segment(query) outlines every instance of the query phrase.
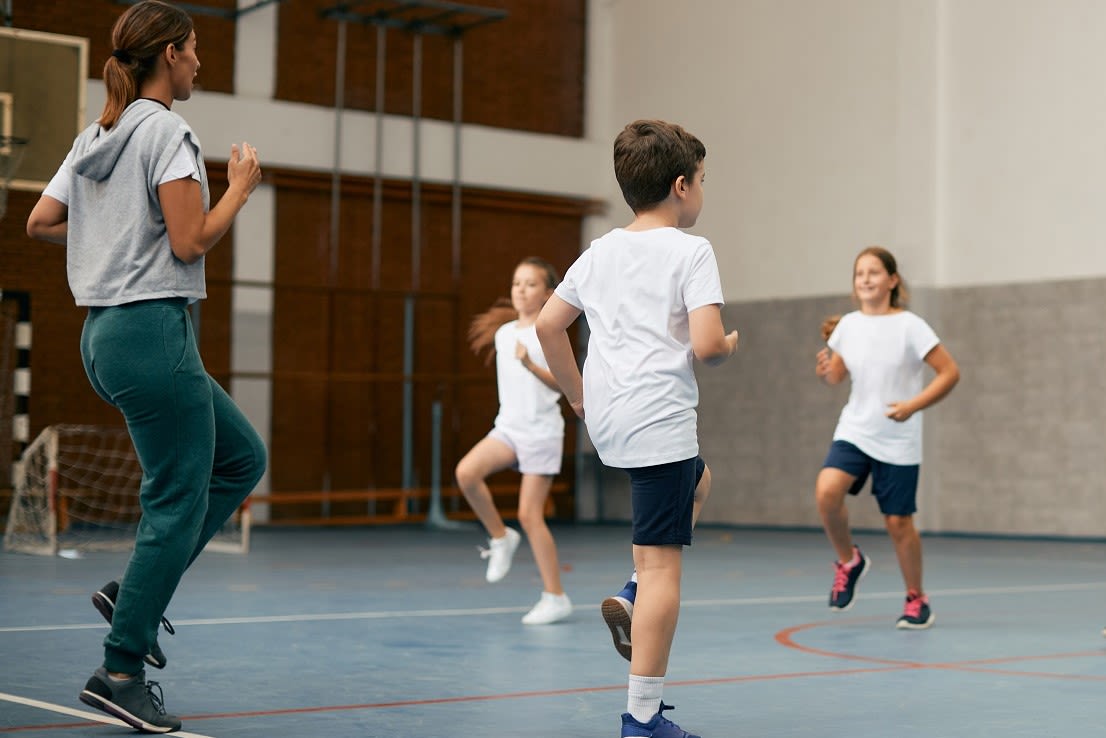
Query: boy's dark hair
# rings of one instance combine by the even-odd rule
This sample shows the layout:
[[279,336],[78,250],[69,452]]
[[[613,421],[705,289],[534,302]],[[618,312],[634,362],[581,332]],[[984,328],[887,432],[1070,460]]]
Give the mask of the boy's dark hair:
[[635,213],[649,209],[667,198],[674,182],[681,174],[690,181],[694,176],[700,162],[705,159],[706,147],[694,136],[678,125],[658,120],[637,120],[627,125],[616,138],[614,144],[614,163],[615,175],[627,203]]

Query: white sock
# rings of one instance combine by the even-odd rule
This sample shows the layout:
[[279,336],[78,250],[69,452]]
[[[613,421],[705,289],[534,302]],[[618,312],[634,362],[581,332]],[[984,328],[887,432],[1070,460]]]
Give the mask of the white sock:
[[859,550],[854,546],[852,558],[846,563],[846,567],[851,568],[855,566],[860,562]]
[[636,569],[635,569],[630,579],[631,582],[636,583],[637,583],[638,579],[637,573]]
[[664,682],[664,677],[652,677],[629,674],[627,711],[640,723],[647,723],[659,712]]

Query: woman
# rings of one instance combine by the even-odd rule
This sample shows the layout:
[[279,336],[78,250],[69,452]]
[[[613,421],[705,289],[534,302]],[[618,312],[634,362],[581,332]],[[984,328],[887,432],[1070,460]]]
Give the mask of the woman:
[[180,719],[165,712],[157,682],[146,682],[143,661],[162,668],[166,661],[156,641],[157,628],[185,570],[248,495],[264,472],[267,458],[263,442],[234,403],[203,367],[186,306],[205,297],[204,256],[223,236],[261,178],[255,149],[247,143],[231,149],[226,194],[211,208],[201,144],[184,119],[171,111],[174,101],[189,100],[199,66],[193,22],[184,11],[157,0],[145,0],[124,11],[112,30],[113,53],[103,67],[107,101],[99,120],[81,133],[26,223],[29,236],[67,246],[67,277],[77,305],[89,307],[81,338],[81,356],[94,391],[122,412],[144,472],[140,493],[141,516],[133,552],[121,582],[108,582],[92,599],[111,624],[103,664],[88,681],[79,699],[143,731],[162,733],[180,729]]

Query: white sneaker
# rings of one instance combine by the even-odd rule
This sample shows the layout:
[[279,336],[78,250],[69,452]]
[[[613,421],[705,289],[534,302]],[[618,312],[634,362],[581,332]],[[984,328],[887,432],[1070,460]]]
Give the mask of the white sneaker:
[[488,559],[486,578],[488,582],[497,582],[504,578],[510,569],[513,557],[519,545],[521,538],[520,534],[510,527],[506,527],[506,536],[499,538],[489,539],[489,548],[485,549],[481,548],[481,558]]
[[538,602],[522,619],[523,624],[533,625],[554,623],[566,619],[573,611],[572,603],[566,594],[557,595],[543,591]]

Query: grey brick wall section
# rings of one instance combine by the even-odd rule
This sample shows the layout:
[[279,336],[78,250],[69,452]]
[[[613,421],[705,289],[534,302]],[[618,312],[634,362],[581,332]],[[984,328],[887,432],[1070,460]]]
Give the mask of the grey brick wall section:
[[[918,526],[932,532],[1106,537],[1106,279],[914,291],[910,307],[928,320],[961,367],[962,381],[947,399],[925,413],[925,455],[919,499]],[[846,297],[732,303],[724,308],[724,324],[741,332],[740,354],[723,366],[697,368],[701,393],[699,422],[701,453],[713,472],[714,488],[702,522],[768,526],[821,527],[813,499],[813,485],[848,391],[847,386],[827,387],[813,375],[814,355],[822,345],[818,327],[825,315],[851,309]],[[629,520],[628,485],[620,471],[592,477],[601,520]],[[867,490],[849,503],[852,522],[856,528],[882,528],[882,519]]]

